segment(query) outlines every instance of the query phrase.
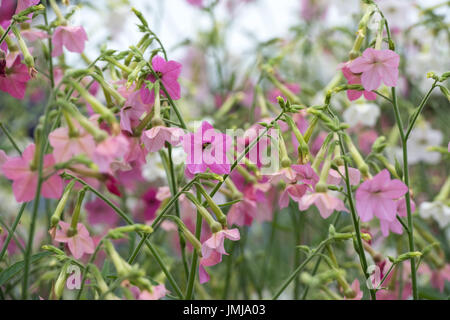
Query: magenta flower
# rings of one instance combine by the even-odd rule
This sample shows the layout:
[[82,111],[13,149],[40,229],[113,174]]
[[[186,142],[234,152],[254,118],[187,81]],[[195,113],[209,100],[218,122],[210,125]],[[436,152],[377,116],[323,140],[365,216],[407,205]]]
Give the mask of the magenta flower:
[[70,224],[60,220],[59,225],[62,228],[57,230],[54,239],[54,240],[58,242],[67,243],[69,249],[73,256],[77,259],[81,258],[85,254],[92,254],[95,249],[94,242],[85,226],[81,223],[77,223],[77,232],[73,237],[66,236],[70,228]]
[[99,224],[107,226],[111,228],[116,226],[119,219],[119,217],[115,211],[105,202],[99,198],[95,198],[95,200],[86,203],[85,208],[87,212],[87,218],[90,225],[99,225]]
[[156,216],[156,212],[160,206],[161,202],[157,197],[158,192],[157,189],[153,188],[149,188],[141,197],[141,199],[143,203],[143,211],[144,221],[149,221],[153,220]]
[[199,129],[194,133],[185,134],[182,139],[183,149],[187,153],[186,168],[186,174],[191,176],[197,173],[205,172],[208,169],[217,174],[225,174],[230,172],[231,165],[229,159],[228,161],[227,152],[231,146],[232,138],[229,136],[216,131],[208,122],[204,121]]
[[202,244],[202,259],[200,260],[199,273],[200,283],[203,283],[209,280],[209,277],[203,267],[206,266],[213,266],[221,262],[223,254],[228,255],[224,247],[224,243],[225,237],[233,241],[236,241],[240,239],[239,229],[224,229],[220,231],[215,233],[207,240]]
[[[347,96],[350,101],[352,101],[356,100],[362,96],[363,94],[365,99],[370,100],[375,100],[377,95],[373,92],[366,90],[361,91],[357,90],[347,90]],[[344,76],[347,80],[349,85],[350,84],[361,84],[361,76],[357,74],[352,73],[348,67],[348,66],[344,65],[341,70]]]
[[88,39],[86,32],[82,26],[58,26],[55,30],[52,39],[53,48],[52,57],[59,56],[63,53],[63,45],[70,52],[82,53],[85,47],[85,43]]
[[371,48],[367,48],[361,56],[352,61],[349,65],[350,71],[354,73],[361,73],[361,83],[365,90],[370,91],[378,89],[382,82],[387,86],[394,87],[397,85],[399,61],[401,57],[392,50],[378,50]]
[[300,199],[299,204],[299,210],[303,211],[307,210],[313,203],[319,211],[321,216],[325,219],[329,217],[334,211],[343,211],[348,212],[342,200],[330,194],[329,190],[328,192],[321,192],[307,193]]
[[[180,99],[180,86],[178,82],[178,78],[181,72],[182,66],[181,64],[177,62],[172,60],[167,61],[158,55],[152,58],[152,67],[159,77],[167,92],[174,101]],[[144,85],[140,91],[141,97],[143,102],[147,104],[150,103],[154,103],[155,95],[154,90],[149,91]],[[151,74],[146,78],[153,83],[156,81],[156,78]],[[165,94],[161,88],[161,95],[165,96]]]
[[[33,200],[37,191],[38,177],[38,172],[37,168],[32,168],[31,164],[33,160],[35,151],[35,145],[31,143],[23,152],[22,156],[9,158],[1,167],[3,173],[8,179],[13,180],[12,188],[15,197],[18,202],[27,202]],[[63,186],[62,179],[57,175],[52,175],[43,182],[42,187],[42,196],[45,198],[49,198],[56,199],[61,197]],[[53,173],[52,171],[55,161],[52,154],[44,155],[43,174],[44,178]]]
[[245,226],[244,225],[250,226],[255,218],[258,214],[258,210],[256,202],[252,200],[244,198],[243,200],[239,202],[232,205],[227,215],[227,218],[229,225]]
[[360,185],[356,192],[356,208],[361,219],[364,222],[370,221],[375,214],[380,220],[392,221],[396,219],[397,205],[395,200],[403,196],[408,190],[405,184],[401,181],[396,179],[391,180],[388,170],[384,169],[371,179],[364,182]]
[[148,152],[154,152],[158,151],[164,147],[166,142],[174,146],[179,145],[181,138],[184,133],[182,129],[174,127],[156,126],[144,132],[142,136],[142,140]]
[[49,141],[54,150],[53,153],[56,162],[63,162],[67,161],[73,157],[77,155],[84,154],[90,158],[93,153],[95,149],[95,142],[93,137],[87,132],[80,127],[78,130],[78,135],[74,136],[70,136],[68,128],[62,127],[55,130],[49,134]]
[[11,20],[12,17],[15,13],[16,5],[16,1],[14,0],[1,0],[0,3],[0,23]]
[[4,75],[0,74],[0,90],[8,93],[15,98],[19,99],[23,99],[25,95],[26,87],[27,83],[31,78],[26,65],[21,63],[21,59],[20,55],[14,55],[11,53],[7,55],[5,66]]

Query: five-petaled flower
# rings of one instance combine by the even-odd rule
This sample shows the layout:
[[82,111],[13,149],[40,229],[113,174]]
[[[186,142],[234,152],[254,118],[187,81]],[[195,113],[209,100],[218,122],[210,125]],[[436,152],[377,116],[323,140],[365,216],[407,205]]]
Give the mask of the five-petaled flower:
[[81,258],[85,254],[92,254],[95,249],[94,242],[85,226],[81,223],[77,223],[77,231],[75,235],[69,237],[68,233],[70,228],[70,224],[60,220],[59,225],[61,229],[56,230],[56,233],[54,239],[55,241],[63,243],[67,243],[69,249],[73,256],[77,259]]

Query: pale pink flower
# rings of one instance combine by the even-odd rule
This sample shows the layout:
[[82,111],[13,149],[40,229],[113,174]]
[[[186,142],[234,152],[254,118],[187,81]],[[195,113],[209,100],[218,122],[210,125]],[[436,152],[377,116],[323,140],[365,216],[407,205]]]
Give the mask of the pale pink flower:
[[115,211],[105,202],[99,198],[95,198],[95,200],[86,203],[85,208],[87,212],[87,218],[90,225],[96,225],[100,224],[105,225],[111,228],[116,226],[119,219],[119,217]]
[[21,62],[21,56],[16,54],[9,53],[7,57],[6,56],[5,73],[3,77],[0,73],[0,90],[8,93],[15,98],[19,99],[23,99],[25,95],[26,87],[27,83],[31,78],[26,65]]
[[304,184],[288,184],[285,189],[280,196],[279,201],[279,205],[280,209],[287,207],[289,204],[289,196],[294,202],[299,202],[301,199],[305,194],[308,188],[308,186]]
[[205,121],[203,121],[201,127],[194,133],[185,134],[182,139],[183,150],[187,153],[186,168],[186,174],[191,176],[197,173],[205,172],[208,169],[217,174],[225,174],[230,172],[231,164],[227,156],[227,151],[231,148],[232,138],[225,134],[215,131],[212,125]]
[[[152,66],[154,70],[159,76],[160,80],[166,89],[168,93],[173,100],[177,100],[180,99],[180,86],[178,82],[178,78],[180,74],[182,68],[181,64],[173,60],[167,61],[161,57],[157,55],[152,58]],[[153,88],[150,92],[144,85],[140,91],[141,97],[143,102],[147,104],[149,103],[153,103],[155,98],[155,94]],[[151,74],[146,78],[153,83],[156,81],[156,78]],[[162,96],[166,96],[162,88],[160,93]]]
[[67,161],[73,157],[82,154],[86,155],[90,158],[95,149],[95,141],[93,137],[87,132],[78,126],[78,134],[75,136],[71,136],[69,133],[69,129],[65,127],[58,128],[49,134],[49,141],[54,150],[53,152],[56,162],[63,162]]
[[97,145],[92,160],[98,165],[101,172],[112,173],[111,164],[117,160],[125,156],[129,148],[129,143],[127,139],[122,135],[115,136],[109,137]]
[[350,71],[354,73],[361,73],[361,83],[365,90],[372,91],[378,89],[382,82],[387,86],[394,87],[397,85],[399,61],[401,57],[392,50],[378,50],[371,48],[367,48],[361,56],[352,61],[349,65]]
[[120,123],[121,129],[127,131],[132,134],[133,132],[133,128],[137,126],[140,122],[140,117],[146,112],[150,112],[152,108],[152,105],[143,103],[141,98],[140,91],[135,91],[129,94],[125,103],[120,112]]
[[348,298],[344,296],[344,300],[361,300],[363,296],[363,293],[360,288],[360,284],[358,280],[356,279],[355,279],[350,286],[352,290],[356,293],[355,297],[351,298]]
[[445,283],[446,281],[450,282],[450,264],[446,264],[443,268],[437,269],[431,269],[428,265],[424,264],[422,264],[419,268],[419,272],[423,274],[431,274],[431,286],[434,288],[438,289],[441,293],[444,291]]
[[306,194],[300,199],[299,204],[299,210],[303,211],[307,210],[310,206],[314,204],[318,209],[321,216],[325,219],[329,217],[334,211],[343,211],[348,212],[342,200],[332,195],[328,192],[315,192]]
[[[336,185],[338,185],[341,181],[343,176],[344,178],[345,176],[345,166],[339,166],[338,168],[339,172],[333,169],[330,169],[328,178],[327,179],[327,184]],[[358,169],[354,168],[348,167],[349,179],[350,185],[358,185],[360,182],[361,175]]]
[[203,267],[206,266],[212,266],[217,264],[221,262],[223,254],[228,255],[224,247],[224,243],[225,237],[233,241],[236,241],[240,239],[239,229],[223,229],[218,232],[214,233],[211,237],[202,244],[202,257],[200,261],[199,269],[199,273],[200,283],[203,283],[209,280],[209,276],[206,272]]
[[148,152],[155,152],[160,150],[164,147],[166,142],[174,146],[178,145],[184,132],[182,129],[174,127],[156,126],[144,132],[142,136],[142,140]]
[[152,292],[146,291],[148,290],[143,290],[139,295],[138,300],[158,300],[164,297],[169,291],[165,288],[164,284],[159,284],[161,285],[153,286],[152,288]]
[[[22,156],[18,157],[11,157],[2,165],[1,169],[3,173],[8,179],[13,180],[12,188],[15,197],[18,202],[27,202],[34,199],[37,190],[38,178],[39,174],[37,168],[31,168],[31,164],[33,160],[35,151],[35,145],[31,143],[23,152]],[[56,199],[61,197],[63,186],[62,179],[57,175],[53,174],[42,183],[42,188],[41,192],[43,197]],[[47,178],[47,175],[52,174],[53,167],[55,162],[53,155],[49,154],[44,156],[43,171],[43,176]]]
[[[350,101],[352,101],[356,100],[362,96],[363,95],[366,100],[375,100],[377,95],[373,92],[366,90],[361,91],[357,90],[347,90],[347,96]],[[361,76],[357,74],[352,73],[348,67],[348,63],[347,63],[342,66],[342,72],[344,76],[347,80],[349,85],[350,84],[361,84]]]
[[85,254],[92,254],[95,249],[94,242],[85,226],[81,223],[77,223],[77,232],[73,237],[66,236],[70,228],[70,224],[60,220],[59,225],[61,229],[57,229],[55,235],[54,240],[58,242],[67,243],[69,249],[73,256],[77,259],[81,258]]
[[[397,234],[402,234],[403,232],[403,228],[400,222],[396,219],[392,220],[392,221],[381,219],[380,220],[380,227],[383,237],[387,237],[388,236],[390,231]],[[397,212],[400,217],[407,217],[406,200],[407,199],[403,198],[397,201],[396,202]],[[414,212],[415,210],[415,204],[413,200],[410,201],[411,205],[411,211]]]
[[52,40],[53,48],[52,55],[53,57],[61,55],[63,52],[63,45],[70,52],[82,53],[85,47],[85,43],[88,39],[86,32],[82,26],[58,26],[55,30],[53,34]]
[[252,200],[244,198],[239,202],[232,205],[227,215],[227,220],[230,226],[234,225],[241,226],[245,225],[250,226],[252,223],[254,218],[257,216],[258,212],[257,203]]
[[364,182],[360,185],[356,192],[356,208],[361,219],[364,222],[370,221],[375,214],[380,220],[392,221],[396,219],[397,205],[395,200],[403,196],[408,190],[405,184],[401,181],[396,179],[391,180],[388,170],[384,169],[371,179]]

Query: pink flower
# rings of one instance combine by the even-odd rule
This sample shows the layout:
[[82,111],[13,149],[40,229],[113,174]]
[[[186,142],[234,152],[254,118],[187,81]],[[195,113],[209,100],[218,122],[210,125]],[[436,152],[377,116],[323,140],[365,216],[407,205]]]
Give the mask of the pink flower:
[[204,121],[199,129],[194,133],[185,134],[182,139],[183,149],[187,153],[186,170],[186,174],[191,176],[197,173],[205,172],[208,169],[217,174],[225,174],[230,172],[231,165],[226,153],[230,149],[232,140],[230,136],[215,131],[211,124],[205,121]]
[[132,134],[133,132],[133,128],[137,126],[140,122],[140,117],[146,112],[150,112],[152,106],[148,104],[142,102],[141,96],[139,91],[135,91],[129,94],[125,103],[120,112],[120,123],[121,129],[127,131]]
[[[347,96],[350,101],[352,101],[356,100],[362,96],[364,94],[365,99],[370,100],[375,100],[377,95],[373,92],[365,90],[361,91],[357,90],[347,90]],[[361,84],[361,76],[357,74],[352,73],[348,67],[348,66],[344,65],[341,70],[344,76],[347,80],[349,85],[350,84]]]
[[72,137],[69,133],[69,128],[62,127],[55,130],[49,134],[49,139],[50,145],[54,148],[53,154],[57,162],[63,162],[67,161],[73,157],[77,155],[84,154],[90,158],[95,149],[95,142],[93,137],[87,132],[80,127],[78,130],[78,135]]
[[199,273],[200,283],[203,283],[209,280],[209,277],[203,267],[206,266],[212,266],[217,264],[221,262],[223,254],[228,255],[224,248],[224,243],[225,237],[233,241],[236,241],[240,239],[239,229],[224,229],[220,231],[215,233],[207,240],[202,244],[202,259],[200,260]]
[[299,202],[301,199],[305,194],[308,188],[308,186],[304,184],[289,184],[291,185],[287,185],[285,189],[280,196],[279,201],[279,205],[280,209],[287,207],[289,203],[289,196],[294,202]]
[[198,7],[202,7],[203,5],[203,0],[187,0],[188,3],[194,6]]
[[239,202],[232,205],[227,215],[227,219],[230,226],[235,225],[242,226],[246,225],[249,226],[252,224],[253,220],[258,214],[257,203],[252,200],[244,198],[243,200]]
[[352,73],[362,73],[361,78],[361,82],[364,88],[368,91],[376,90],[383,83],[388,86],[393,87],[397,86],[399,60],[401,59],[398,54],[391,50],[379,50],[368,48],[363,52],[362,56],[357,58],[350,63],[349,68]]
[[54,240],[58,242],[67,243],[70,251],[74,257],[74,258],[79,259],[85,254],[92,254],[95,249],[93,240],[90,236],[88,231],[85,226],[81,223],[77,223],[77,232],[74,236],[70,237],[67,236],[70,226],[70,224],[62,221],[60,221],[58,225],[62,228],[57,230],[54,239]]
[[31,6],[36,5],[41,1],[39,0],[18,0],[17,3],[17,7],[15,13],[17,14],[26,9],[30,7]]
[[90,225],[104,224],[109,227],[115,227],[119,219],[119,217],[115,211],[107,204],[102,200],[96,197],[96,199],[85,204],[85,208],[87,212],[87,218]]
[[125,156],[129,148],[129,143],[127,139],[122,135],[115,136],[109,137],[99,144],[97,146],[93,155],[93,160],[99,167],[100,172],[112,173],[111,163],[112,164],[119,159]]
[[317,207],[319,211],[321,216],[325,219],[329,217],[334,211],[343,211],[348,212],[342,200],[331,195],[328,190],[328,192],[317,192],[306,194],[303,196],[299,202],[299,210],[303,211],[307,210],[313,203]]
[[[181,64],[177,62],[172,60],[166,61],[161,57],[157,55],[152,60],[152,66],[154,70],[158,75],[171,98],[174,100],[180,99],[180,86],[177,80],[180,74],[182,66]],[[155,98],[154,90],[149,91],[144,85],[140,91],[141,97],[143,102],[147,104],[149,103],[153,103]],[[146,78],[153,83],[156,81],[156,78],[151,74]],[[165,96],[165,94],[161,88],[161,95]]]
[[[343,175],[345,178],[345,166],[339,166],[338,168],[339,172],[333,169],[330,169],[328,178],[327,179],[327,184],[338,185],[341,181]],[[358,169],[349,167],[348,169],[349,177],[349,181],[351,185],[357,185],[359,184],[361,175]]]
[[12,17],[15,13],[16,5],[16,1],[14,0],[1,0],[0,3],[0,23],[11,20]]
[[19,99],[23,99],[25,95],[26,87],[27,83],[31,78],[26,65],[21,63],[21,59],[20,55],[14,55],[11,53],[9,53],[6,59],[4,76],[0,75],[0,90],[8,93],[15,98]]
[[443,268],[437,269],[430,269],[429,265],[423,264],[419,267],[419,273],[424,274],[430,274],[431,272],[431,286],[434,288],[438,289],[441,293],[444,291],[445,283],[446,281],[450,282],[450,264],[446,264]]
[[[400,222],[396,219],[395,219],[391,221],[382,219],[380,219],[380,227],[383,237],[387,237],[388,236],[390,231],[397,234],[402,234],[403,232],[403,228]],[[406,204],[406,200],[407,199],[403,198],[397,201],[396,202],[397,212],[400,217],[406,217],[407,215]],[[415,205],[414,201],[410,200],[411,206],[411,211],[414,212],[415,210]]]
[[405,184],[401,181],[396,179],[391,180],[388,170],[384,169],[371,179],[364,182],[360,185],[356,192],[356,208],[361,219],[364,222],[370,221],[375,214],[380,220],[392,221],[396,219],[397,205],[395,200],[403,196],[408,190]]
[[149,188],[141,197],[144,206],[143,209],[144,220],[146,221],[153,220],[156,216],[156,212],[160,206],[161,202],[157,197],[157,189],[153,188]]
[[[35,145],[31,143],[23,152],[22,156],[9,158],[1,167],[3,174],[9,179],[14,181],[12,185],[14,196],[18,202],[27,202],[33,200],[37,191],[38,177],[38,172],[37,168],[31,168],[31,164],[33,160],[35,151]],[[61,197],[63,186],[62,179],[57,175],[52,175],[43,182],[42,187],[42,196],[45,198],[51,198],[56,199]],[[53,155],[49,154],[44,156],[43,175],[45,177],[52,173],[52,169],[55,163]]]
[[361,300],[363,296],[363,292],[360,289],[360,285],[358,280],[356,279],[352,282],[351,287],[351,288],[356,294],[354,298],[350,298],[344,297],[344,300]]
[[52,57],[59,56],[63,53],[63,45],[70,52],[82,53],[85,47],[85,43],[88,39],[86,32],[82,26],[58,26],[55,30],[53,35],[52,42],[53,46]]
[[160,284],[160,285],[155,286],[152,288],[152,292],[151,292],[144,290],[139,294],[138,299],[139,300],[158,300],[164,297],[169,291],[165,288],[164,284]]
[[174,146],[179,145],[181,138],[184,133],[182,129],[174,127],[156,126],[144,132],[142,136],[142,140],[148,152],[154,152],[158,151],[164,147],[166,142]]

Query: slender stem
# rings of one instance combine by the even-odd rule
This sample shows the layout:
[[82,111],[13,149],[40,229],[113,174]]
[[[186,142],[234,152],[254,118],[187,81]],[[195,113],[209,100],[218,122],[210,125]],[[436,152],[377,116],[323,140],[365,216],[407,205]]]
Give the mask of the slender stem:
[[[350,184],[349,177],[347,158],[343,157],[344,161],[345,173],[345,181],[347,192],[347,197],[351,213],[352,220],[353,224],[355,230],[358,247],[357,251],[359,256],[362,269],[366,279],[370,278],[367,272],[367,267],[368,267],[364,249],[362,241],[359,223],[357,216]],[[346,153],[343,142],[342,135],[343,134],[339,134],[339,142],[342,154]],[[370,290],[371,299],[376,301],[376,295],[374,290]]]
[[[148,234],[144,234],[138,233],[141,238],[141,242],[146,244],[150,251],[157,261],[166,277],[178,296],[182,299],[183,295],[180,289],[172,275],[166,267],[162,259],[158,253],[148,239]],[[72,175],[67,173],[64,174],[64,175],[79,182],[85,186],[97,196],[101,199],[113,209],[118,215],[130,225],[134,224],[133,220],[110,200],[98,191],[83,180]],[[141,243],[137,246],[141,247],[142,245]]]
[[25,208],[26,208],[27,203],[23,203],[16,217],[11,229],[8,233],[8,235],[6,239],[2,249],[0,253],[0,261],[2,260],[10,242],[20,221]]
[[7,137],[13,146],[20,155],[22,154],[22,153],[21,149],[20,149],[12,136],[9,131],[4,125],[4,124],[0,122],[0,127]]
[[[407,215],[407,221],[409,232],[407,232],[409,245],[409,249],[411,252],[415,251],[414,235],[413,224],[412,212],[411,207],[411,201],[409,181],[408,155],[407,146],[407,138],[405,135],[398,105],[395,87],[392,87],[392,97],[395,117],[398,129],[399,130],[402,144],[403,160],[403,168],[404,182],[407,187],[407,192],[405,196]],[[413,257],[410,259],[411,269],[411,279],[412,283],[413,299],[416,300],[419,298],[417,283],[417,273],[415,260]],[[427,99],[423,99],[423,106],[424,104]]]
[[[199,256],[197,251],[194,247],[190,272],[186,292],[185,299],[188,300],[192,299],[193,293],[194,284],[196,276],[196,272],[198,263],[198,258]],[[196,226],[195,235],[198,240],[200,240],[202,224],[202,218],[201,214],[200,214],[197,209]],[[199,201],[201,200],[200,193],[201,192],[197,191],[197,197]]]
[[15,23],[15,20],[13,20],[5,31],[2,35],[0,39],[0,45],[1,45],[7,36],[8,34],[11,30],[11,29]]

